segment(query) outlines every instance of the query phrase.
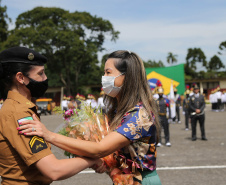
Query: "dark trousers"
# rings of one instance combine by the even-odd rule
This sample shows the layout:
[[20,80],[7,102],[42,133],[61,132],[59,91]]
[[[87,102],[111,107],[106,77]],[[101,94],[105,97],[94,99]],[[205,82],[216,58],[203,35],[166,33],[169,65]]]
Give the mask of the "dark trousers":
[[175,122],[177,118],[177,121],[180,121],[180,110],[179,106],[176,106],[176,115],[173,119],[172,117],[173,122]]
[[197,121],[199,121],[201,133],[201,137],[204,138],[205,138],[205,128],[204,124],[205,120],[205,116],[204,114],[202,115],[198,115],[200,116],[195,115],[191,117],[192,133],[192,139],[196,139],[196,129]]
[[180,120],[180,110],[179,106],[176,106],[176,115],[179,122]]
[[189,111],[185,111],[185,128],[189,128]]
[[217,109],[220,110],[222,109],[222,106],[221,99],[218,99],[217,104]]
[[213,103],[212,109],[215,110],[217,110],[217,103]]
[[[170,141],[169,138],[169,127],[168,118],[167,120],[166,116],[159,116],[160,121],[161,125],[162,129],[163,128],[164,132],[165,140],[166,143]],[[161,135],[161,130],[162,130],[161,128],[160,131],[160,144],[162,142]]]

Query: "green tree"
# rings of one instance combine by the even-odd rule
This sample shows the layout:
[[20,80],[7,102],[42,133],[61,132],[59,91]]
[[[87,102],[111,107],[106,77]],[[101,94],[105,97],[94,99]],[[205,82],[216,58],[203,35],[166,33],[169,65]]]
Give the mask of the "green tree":
[[104,72],[105,63],[109,54],[108,52],[107,54],[103,55],[101,61],[100,66],[101,76],[102,74],[103,76]]
[[197,63],[202,63],[203,66],[207,68],[208,67],[207,64],[206,57],[203,51],[199,48],[189,48],[188,51],[186,58],[186,60],[185,71],[186,75],[190,75],[194,77],[196,73],[195,70],[196,72],[197,67]]
[[5,41],[7,39],[8,33],[8,28],[7,19],[10,23],[11,21],[11,20],[8,16],[6,10],[7,12],[7,8],[6,6],[2,6],[1,3],[2,5],[2,0],[0,0],[0,47],[1,45],[1,43]]
[[222,50],[226,55],[226,41],[222,42],[221,42],[219,46],[219,48],[221,51],[222,52],[218,52],[218,54],[223,55]]
[[164,65],[162,61],[160,59],[157,63],[155,60],[148,60],[147,62],[143,61],[145,69],[146,68],[150,68],[153,67],[151,68],[160,67],[164,67]]
[[221,60],[218,56],[214,55],[210,60],[209,64],[208,65],[208,69],[211,71],[216,71],[222,68],[226,68],[225,67]]
[[48,58],[47,69],[47,74],[50,74],[50,77],[55,77],[53,80],[50,78],[50,85],[63,84],[66,88],[67,95],[77,92],[79,87],[83,85],[94,84],[100,83],[100,72],[96,72],[101,69],[96,66],[98,62],[97,57],[97,52],[104,50],[103,44],[106,39],[111,39],[111,41],[116,41],[118,37],[119,32],[114,30],[113,26],[110,22],[99,17],[93,16],[86,12],[73,12],[71,13],[65,10],[58,8],[53,8],[37,7],[32,10],[19,15],[16,21],[16,28],[10,32],[10,34],[7,40],[4,44],[5,48],[16,45],[22,45],[36,50],[42,53]]
[[167,58],[167,62],[168,64],[172,64],[177,62],[177,55],[175,55],[171,52],[169,52]]

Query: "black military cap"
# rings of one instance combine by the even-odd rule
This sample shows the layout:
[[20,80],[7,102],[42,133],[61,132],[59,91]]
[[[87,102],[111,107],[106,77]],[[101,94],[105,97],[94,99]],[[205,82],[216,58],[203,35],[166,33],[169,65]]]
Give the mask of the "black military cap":
[[3,63],[26,63],[32,65],[43,65],[47,62],[47,58],[42,55],[39,53],[31,49],[29,49],[25,47],[21,47],[17,46],[18,47],[13,47],[5,50],[0,53],[0,62]]

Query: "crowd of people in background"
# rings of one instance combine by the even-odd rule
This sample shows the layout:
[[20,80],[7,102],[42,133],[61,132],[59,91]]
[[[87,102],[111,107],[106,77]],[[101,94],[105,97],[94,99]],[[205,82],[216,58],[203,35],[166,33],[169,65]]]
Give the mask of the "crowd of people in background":
[[78,93],[77,94],[74,98],[73,96],[68,96],[68,97],[64,95],[61,104],[61,109],[65,111],[67,111],[69,109],[74,109],[78,108],[79,109],[81,108],[81,104],[83,103],[91,107],[94,111],[94,112],[98,111],[102,111],[104,114],[106,110],[105,109],[104,100],[103,95],[104,97],[104,91],[101,89],[100,93],[98,98],[97,98],[92,94],[88,94],[87,97]]
[[209,97],[209,100],[212,105],[212,111],[219,112],[219,111],[223,111],[225,110],[226,98],[226,91],[221,91],[220,86],[215,87],[217,88],[211,90],[211,93]]
[[[183,95],[178,94],[175,85],[173,91],[173,96],[169,95],[168,96],[164,94],[164,88],[159,80],[158,82],[157,80],[156,87],[152,89],[153,98],[155,99],[158,106],[158,110],[161,126],[164,134],[165,140],[165,146],[171,146],[170,139],[170,134],[169,123],[181,123],[180,110],[182,110],[182,112],[185,117],[184,122],[185,126],[185,130],[188,131],[190,126],[191,132],[191,140],[196,142],[197,138],[196,133],[197,122],[199,122],[201,134],[201,140],[207,141],[205,133],[205,105],[206,107],[205,95],[200,93],[198,85],[194,83],[192,86],[186,85],[186,89]],[[211,93],[209,97],[209,101],[212,106],[212,111],[218,112],[225,110],[226,98],[226,91],[221,91],[219,86],[212,90],[211,89]],[[162,140],[160,136],[160,141],[156,146],[162,146]]]

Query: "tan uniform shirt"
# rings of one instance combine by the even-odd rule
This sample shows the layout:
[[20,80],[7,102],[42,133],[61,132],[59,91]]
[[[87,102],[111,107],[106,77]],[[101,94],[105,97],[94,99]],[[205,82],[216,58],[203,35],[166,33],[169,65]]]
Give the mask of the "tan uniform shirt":
[[43,138],[36,136],[30,136],[20,135],[16,128],[19,127],[19,122],[25,119],[32,119],[32,114],[37,114],[37,110],[36,105],[17,92],[9,91],[8,96],[2,107],[0,111],[0,175],[2,178],[2,185],[41,185],[46,185],[51,183],[51,180],[41,174],[34,164],[36,162],[42,158],[48,155],[52,154],[50,144],[45,142]]

